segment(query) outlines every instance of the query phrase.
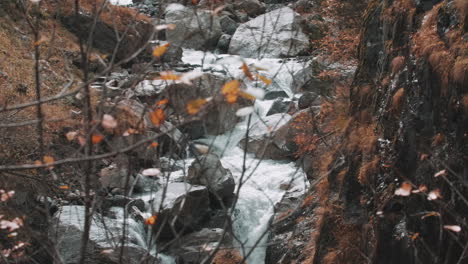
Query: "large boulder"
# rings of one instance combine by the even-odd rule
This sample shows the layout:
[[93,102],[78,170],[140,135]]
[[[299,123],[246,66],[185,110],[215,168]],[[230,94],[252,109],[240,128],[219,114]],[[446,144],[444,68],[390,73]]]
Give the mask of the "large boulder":
[[229,54],[237,54],[246,57],[290,57],[305,53],[309,46],[309,39],[302,31],[300,24],[301,16],[288,7],[284,7],[257,17],[239,26],[232,38],[229,50]]
[[219,17],[213,16],[211,12],[204,10],[197,10],[178,4],[170,4],[165,11],[165,23],[177,25],[175,29],[166,31],[166,37],[169,42],[177,46],[185,47],[186,48],[199,49],[215,47],[222,32]]
[[[85,218],[85,210],[84,206],[62,206],[55,215],[50,236],[55,243],[57,251],[64,263],[69,264],[73,264],[78,263],[81,255],[80,250],[81,240],[83,235]],[[112,219],[95,213],[92,219],[92,223],[89,238],[89,245],[86,255],[88,259],[84,262],[88,264],[94,263],[113,264],[119,263],[120,242],[123,237],[123,219]],[[154,263],[155,259],[144,249],[145,245],[141,242],[146,240],[140,230],[139,224],[132,219],[128,219],[125,233],[127,244],[124,248],[124,253],[123,258],[125,263],[133,264],[140,263]]]
[[298,103],[298,107],[300,110],[305,109],[311,107],[318,107],[319,109],[321,102],[321,96],[318,95],[318,94],[311,92],[305,92],[299,99]]
[[235,182],[231,172],[223,167],[219,158],[217,155],[211,153],[200,157],[192,162],[188,170],[187,178],[188,182],[194,184],[207,186],[210,191],[216,196],[220,199],[232,196],[235,188]]
[[223,33],[230,35],[233,35],[239,25],[239,24],[227,15],[224,15],[220,17],[220,23]]
[[179,238],[170,246],[169,253],[171,256],[175,256],[177,263],[193,264],[200,263],[211,255],[214,249],[219,245],[223,248],[232,246],[232,239],[229,233],[220,228],[205,228],[199,231],[189,234]]
[[[135,20],[133,25],[127,28],[127,25],[114,27],[114,24],[108,22],[104,22],[99,18],[96,22],[94,16],[90,13],[83,11],[76,15],[74,13],[65,12],[61,15],[60,19],[63,25],[71,32],[83,39],[87,40],[92,29],[94,33],[92,39],[92,46],[103,53],[110,54],[115,54],[117,60],[121,60],[128,59],[148,43],[154,36],[154,26],[147,21],[141,20]],[[148,53],[140,55],[148,56]]]
[[260,120],[253,124],[249,132],[249,138],[242,139],[239,143],[239,147],[246,150],[250,153],[254,153],[257,158],[261,158],[278,160],[282,160],[290,158],[292,154],[292,150],[288,148],[287,142],[291,139],[286,138],[288,128],[286,126],[291,119],[291,115],[279,113],[279,114],[270,115]]
[[125,189],[129,190],[132,185],[134,181],[134,177],[130,174],[129,169],[128,162],[125,162],[125,158],[118,158],[118,164],[114,163],[106,167],[101,169],[99,173],[99,179],[101,186],[105,189],[114,193],[122,193]]
[[184,183],[173,182],[175,183],[169,183],[154,194],[154,198],[152,202],[153,211],[158,215],[158,219],[153,227],[153,231],[158,239],[166,240],[171,239],[180,235],[197,229],[201,227],[202,221],[206,219],[210,211],[209,193],[207,188],[203,186],[197,186]]
[[277,98],[273,103],[266,115],[267,116],[280,113],[287,113],[290,111],[295,109],[295,104],[292,100],[283,98]]

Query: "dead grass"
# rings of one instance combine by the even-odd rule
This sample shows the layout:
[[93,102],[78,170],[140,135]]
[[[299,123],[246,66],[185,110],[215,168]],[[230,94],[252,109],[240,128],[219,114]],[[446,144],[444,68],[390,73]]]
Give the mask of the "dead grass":
[[464,94],[462,97],[461,101],[462,107],[463,105],[464,111],[467,115],[468,113],[468,94]]
[[375,131],[376,127],[375,123],[370,124],[357,124],[349,128],[349,134],[346,140],[346,149],[351,152],[361,152],[364,154],[370,154],[375,148],[377,141],[377,136]]
[[[211,264],[236,264],[240,263],[243,259],[239,252],[235,250],[231,249],[232,250],[226,249],[222,249],[217,252],[212,261]],[[243,262],[246,263],[248,262]]]
[[[466,61],[468,45],[462,38],[463,32],[462,26],[450,28],[445,34],[448,40],[441,39],[437,32],[437,15],[446,3],[442,2],[431,10],[427,15],[427,19],[423,24],[418,32],[413,36],[413,52],[421,58],[426,58],[434,72],[437,74],[441,82],[441,95],[446,95],[448,92],[448,87],[452,81],[461,84],[466,85],[467,65]],[[466,14],[468,2],[464,1],[456,1],[457,7],[461,14]]]
[[[33,46],[32,36],[25,22],[20,20],[15,22],[7,17],[0,17],[0,67],[1,71],[0,78],[0,101],[10,106],[21,103],[35,101],[35,92]],[[51,19],[44,19],[41,34],[45,40],[41,44],[41,84],[42,96],[46,97],[54,95],[61,91],[64,85],[68,83],[71,78],[78,79],[76,75],[78,71],[70,62],[67,55],[77,47],[73,35]],[[37,137],[35,133],[35,125],[30,126],[0,129],[1,155],[4,159],[0,162],[23,162],[30,161],[37,145]],[[47,123],[45,127],[46,143],[51,139],[51,135],[59,129],[73,121],[69,116],[72,106],[64,100],[43,104],[43,109],[46,119],[59,119],[64,120],[51,123]],[[0,113],[0,123],[11,123],[32,120],[36,119],[36,107],[30,107],[18,112],[10,112]]]
[[402,70],[405,64],[405,62],[406,58],[403,56],[398,56],[393,59],[391,63],[391,67],[392,75],[394,75]]
[[379,169],[380,158],[381,157],[377,156],[375,158],[369,161],[363,163],[359,170],[358,176],[358,180],[361,185],[366,186],[370,184],[372,176],[378,173]]
[[432,146],[440,146],[445,140],[445,135],[441,133],[436,134],[433,138],[432,142]]
[[[80,8],[85,12],[89,14],[100,12],[100,19],[105,23],[111,26],[115,26],[117,30],[124,31],[126,27],[130,25],[138,22],[151,23],[151,18],[138,12],[137,10],[131,8],[111,5],[108,0],[103,6],[104,0],[80,0]],[[62,2],[60,6],[66,15],[71,15],[74,11],[74,0],[67,0]]]
[[468,1],[464,0],[455,0],[454,3],[457,9],[458,9],[460,20],[463,21],[465,27],[466,27],[466,23],[468,23]]
[[405,92],[404,88],[401,88],[397,90],[397,92],[393,95],[392,100],[391,110],[394,114],[398,114],[401,111],[403,103]]
[[465,87],[468,86],[468,58],[462,59],[460,56],[455,62],[453,69],[452,76],[453,80],[457,83]]

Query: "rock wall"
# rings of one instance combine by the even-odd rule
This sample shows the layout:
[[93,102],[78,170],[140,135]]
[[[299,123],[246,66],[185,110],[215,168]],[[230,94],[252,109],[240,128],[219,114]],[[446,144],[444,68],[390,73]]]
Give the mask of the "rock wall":
[[[313,180],[312,192],[299,207],[302,214],[292,214],[282,218],[273,230],[272,239],[285,238],[267,251],[267,263],[367,263],[466,263],[466,256],[468,203],[466,198],[468,191],[467,133],[468,129],[468,60],[467,17],[468,1],[453,1],[371,0],[365,14],[358,55],[359,64],[350,92],[349,113],[342,138],[329,147],[334,150],[318,157],[320,166],[327,171],[309,170],[309,178]],[[461,226],[461,232],[454,232],[447,225]],[[408,193],[400,193],[404,185],[411,186]],[[304,233],[311,230],[311,234],[304,240]]]

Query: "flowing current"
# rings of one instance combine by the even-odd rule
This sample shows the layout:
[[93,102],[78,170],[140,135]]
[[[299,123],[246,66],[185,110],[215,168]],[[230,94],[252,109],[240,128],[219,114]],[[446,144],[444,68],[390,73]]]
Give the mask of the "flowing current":
[[[264,100],[256,99],[254,107],[254,112],[237,124],[234,129],[218,136],[206,136],[195,141],[212,147],[210,151],[220,155],[223,166],[231,171],[236,181],[236,194],[238,191],[238,200],[232,215],[233,231],[238,241],[233,244],[239,252],[244,256],[248,255],[247,264],[261,264],[265,263],[266,246],[269,224],[273,216],[275,204],[279,202],[286,193],[280,186],[289,185],[288,195],[299,195],[305,192],[308,186],[304,173],[291,161],[265,160],[256,159],[253,154],[245,155],[244,150],[238,147],[239,141],[245,137],[248,127],[257,124],[249,133],[256,129],[262,132],[272,129],[285,123],[289,117],[286,113],[283,119],[278,119],[276,123],[257,126],[262,123],[274,100]],[[244,74],[241,67],[244,62],[252,68],[262,69],[261,74],[273,80],[272,84],[267,87],[261,82],[246,82],[247,88],[280,90],[290,97],[294,97],[291,88],[294,73],[304,68],[304,64],[295,60],[267,59],[248,59],[230,55],[218,55],[191,50],[184,50],[183,57],[183,62],[192,66],[195,71],[211,72],[224,75],[238,79],[244,79]],[[119,231],[124,223],[128,226],[126,235],[130,246],[145,248],[152,247],[152,253],[156,253],[156,249],[148,244],[151,232],[146,231],[143,223],[130,218],[124,219],[123,207],[112,207],[111,211],[114,217],[101,216],[94,219],[91,230],[90,239],[104,248],[117,248],[120,242]],[[83,231],[84,210],[83,206],[70,205],[62,207],[59,216],[60,220],[72,227]],[[195,160],[191,157],[177,162],[183,169],[169,174],[169,182],[180,181],[187,174],[188,166]],[[155,193],[149,191],[135,197],[148,202],[155,197]],[[157,254],[162,264],[175,264],[174,258],[161,254]],[[148,211],[143,213],[145,217],[149,217],[152,213]]]
[[[232,218],[233,224],[233,232],[240,241],[234,244],[242,255],[248,255],[247,264],[263,264],[265,260],[269,224],[274,213],[274,207],[287,192],[279,187],[283,184],[291,185],[288,192],[299,195],[305,192],[308,186],[304,172],[291,161],[264,160],[256,159],[253,154],[244,155],[244,150],[238,147],[239,141],[245,137],[249,122],[246,116],[243,121],[239,122],[233,130],[219,136],[207,136],[196,141],[211,146],[211,150],[220,156],[223,166],[231,171],[236,181],[236,193],[240,187],[238,199]],[[291,99],[296,96],[291,89],[294,74],[307,66],[303,63],[296,60],[288,60],[268,58],[258,59],[242,58],[238,56],[222,54],[217,54],[185,49],[183,55],[183,62],[194,67],[196,71],[210,72],[239,79],[244,79],[244,74],[241,68],[243,63],[261,70],[261,74],[272,80],[272,84],[267,87],[261,82],[250,82],[246,85],[251,88],[259,88],[283,92]],[[128,219],[129,235],[135,245],[145,248],[149,247],[146,242],[150,234],[146,233],[143,225]],[[265,117],[274,100],[261,100],[257,99],[254,106],[254,112],[250,116],[250,126],[260,121]],[[177,181],[186,175],[188,167],[194,159],[190,158],[179,162],[185,169],[171,173],[170,180]],[[160,261],[165,264],[171,264],[176,263],[172,257],[159,254]],[[71,216],[64,215],[65,219],[72,222],[80,212],[70,206]],[[99,223],[96,223],[95,228],[91,235],[100,238],[105,235],[100,233]],[[148,202],[155,196],[153,192],[137,196]],[[123,5],[131,4],[133,0],[111,0],[111,3]],[[123,220],[115,220],[107,219],[106,221],[122,224]],[[121,209],[115,208],[117,214],[122,214]],[[82,223],[76,223],[76,227],[81,228]],[[243,171],[244,163],[247,170]],[[268,124],[274,126],[279,124]]]
[[[222,135],[207,137],[197,142],[212,146],[212,150],[221,156],[222,165],[231,171],[236,181],[236,192],[239,187],[242,175],[243,177],[235,212],[233,216],[233,230],[235,234],[242,242],[237,244],[241,253],[245,255],[252,250],[247,262],[254,264],[264,264],[268,235],[267,230],[274,211],[274,205],[281,200],[286,192],[279,187],[283,184],[292,183],[288,192],[294,192],[301,195],[307,188],[307,181],[302,170],[295,166],[294,162],[288,161],[264,160],[256,159],[253,154],[246,154],[246,170],[243,174],[244,154],[244,150],[238,147],[239,141],[244,138],[248,127],[248,116],[242,122],[238,123],[234,129]],[[243,78],[244,74],[241,68],[243,62],[251,66],[262,68],[262,74],[273,80],[272,86],[285,92],[291,97],[294,96],[290,88],[292,83],[292,74],[304,68],[304,64],[293,60],[284,62],[280,59],[243,59],[237,56],[229,55],[218,55],[190,50],[184,50],[182,62],[193,65],[201,65],[202,71],[222,72],[234,78]],[[264,118],[273,103],[273,100],[256,100],[254,107],[255,111],[251,115],[250,125],[254,124]],[[246,85],[261,87],[264,83],[250,83]],[[192,160],[186,160],[184,164],[190,164]]]

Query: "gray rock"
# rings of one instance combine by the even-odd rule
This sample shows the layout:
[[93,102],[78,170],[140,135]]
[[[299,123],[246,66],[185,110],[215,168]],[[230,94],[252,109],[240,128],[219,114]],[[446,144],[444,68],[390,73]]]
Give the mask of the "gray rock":
[[102,187],[109,190],[116,189],[123,190],[127,187],[129,188],[133,185],[134,177],[130,175],[127,166],[124,164],[112,164],[107,167],[102,169],[99,173],[99,180]]
[[201,225],[203,219],[209,214],[210,208],[208,189],[203,186],[197,186],[184,183],[169,183],[166,188],[163,188],[156,193],[152,205],[154,212],[158,214],[158,220],[153,227],[153,232],[158,238],[163,240],[170,239],[184,233],[195,230]]
[[177,25],[175,29],[166,31],[166,37],[169,42],[177,46],[188,48],[197,49],[215,47],[222,32],[219,17],[212,15],[209,11],[203,10],[197,10],[178,4],[170,4],[165,11],[165,23]]
[[238,54],[245,57],[284,57],[295,56],[306,52],[309,46],[309,39],[302,31],[300,24],[301,16],[286,6],[285,8],[278,9],[260,16],[241,25],[237,29],[231,41],[229,51],[230,54]]
[[229,48],[229,44],[231,40],[231,35],[225,34],[223,34],[220,38],[217,45],[217,49],[222,53],[226,53],[227,52]]
[[254,153],[257,158],[261,158],[279,160],[289,159],[293,153],[294,150],[290,149],[287,143],[293,138],[286,138],[288,129],[287,125],[291,119],[291,116],[287,114],[274,114],[263,119],[253,124],[250,131],[248,139],[244,138],[239,143],[239,147],[246,150],[250,153]]
[[[154,29],[153,25],[142,21],[138,21],[124,34],[123,29],[117,29],[115,28],[113,24],[108,24],[100,20],[96,21],[93,15],[86,12],[80,12],[78,16],[72,15],[64,15],[60,16],[61,21],[66,28],[79,37],[87,39],[91,30],[94,30],[93,41],[92,43],[93,47],[104,53],[111,54],[115,54],[117,61],[129,58],[132,55],[147,44],[147,42],[152,40]],[[138,54],[142,59],[146,59],[149,56],[145,52]],[[116,29],[118,32],[116,35]]]
[[266,91],[264,99],[267,100],[269,100],[281,98],[287,98],[289,97],[287,93],[285,91],[279,90],[272,90],[270,91]]
[[275,100],[271,107],[268,111],[266,115],[267,116],[280,113],[287,113],[295,107],[293,102],[290,100],[283,98],[279,98]]
[[133,198],[122,195],[113,195],[115,196],[106,197],[104,198],[101,209],[105,213],[112,207],[120,207],[124,208],[129,212],[133,212],[132,207],[136,207],[139,211],[144,211],[145,209],[145,204],[143,200],[139,199],[133,199]]
[[291,89],[294,93],[305,92],[314,92],[318,94],[327,94],[327,91],[332,87],[332,82],[329,80],[322,79],[318,77],[320,73],[326,70],[330,69],[325,65],[321,63],[316,59],[313,59],[307,66],[300,70],[294,73],[293,77],[293,81]]
[[217,155],[211,153],[200,157],[193,162],[190,166],[188,170],[188,174],[187,179],[189,183],[207,186],[209,190],[213,193],[220,199],[232,196],[235,188],[235,182],[231,172],[223,167],[219,158]]
[[234,34],[238,26],[239,26],[237,22],[236,22],[227,15],[224,15],[220,17],[220,23],[222,31],[226,34],[230,35]]
[[[55,243],[58,252],[64,263],[70,264],[79,263],[81,239],[83,234],[85,214],[85,210],[84,206],[62,206],[55,215],[50,237]],[[97,213],[92,217],[92,222],[89,239],[89,245],[87,253],[87,264],[96,263],[103,263],[110,264],[119,263],[118,258],[115,258],[114,252],[119,253],[120,248],[114,246],[122,240],[123,232],[123,224],[121,220],[104,217]],[[144,261],[141,263],[154,263],[145,261],[149,260],[154,261],[155,259],[149,256],[147,251],[143,249],[144,238],[139,229],[139,224],[132,219],[128,219],[126,238],[127,244],[124,251],[124,257],[125,263],[135,264]],[[107,253],[101,253],[105,249]]]
[[180,263],[202,263],[205,258],[209,257],[212,252],[219,243],[222,248],[232,246],[232,239],[229,233],[223,234],[223,229],[217,228],[205,228],[197,232],[186,235],[176,240],[171,246],[169,250],[169,254],[176,257]]
[[298,103],[298,107],[300,110],[313,106],[320,106],[321,102],[321,98],[318,94],[311,92],[305,92],[299,99]]

